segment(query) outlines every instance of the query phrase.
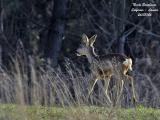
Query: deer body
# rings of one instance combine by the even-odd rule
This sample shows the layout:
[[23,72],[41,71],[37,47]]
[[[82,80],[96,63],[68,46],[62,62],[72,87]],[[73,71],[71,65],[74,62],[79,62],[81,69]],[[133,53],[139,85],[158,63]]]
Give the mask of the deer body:
[[[109,101],[110,102],[111,102],[110,98],[108,94],[108,89],[111,77],[114,75],[114,76],[118,76],[116,75],[119,74],[122,81],[121,83],[122,87],[120,88],[123,88],[123,79],[127,78],[132,80],[133,82],[132,77],[127,75],[128,70],[132,70],[132,59],[127,57],[127,56],[120,54],[115,53],[111,54],[103,55],[104,56],[99,56],[95,53],[93,44],[96,40],[96,35],[93,36],[89,39],[84,33],[82,36],[82,42],[81,46],[77,49],[77,56],[81,56],[84,55],[87,57],[88,61],[90,64],[90,68],[95,79],[90,91],[89,92],[89,96],[93,90],[95,85],[98,80],[105,80],[105,93]],[[113,62],[114,60],[115,64]],[[121,90],[122,92],[122,89]],[[134,95],[134,92],[133,93]],[[135,95],[134,96],[135,98]]]

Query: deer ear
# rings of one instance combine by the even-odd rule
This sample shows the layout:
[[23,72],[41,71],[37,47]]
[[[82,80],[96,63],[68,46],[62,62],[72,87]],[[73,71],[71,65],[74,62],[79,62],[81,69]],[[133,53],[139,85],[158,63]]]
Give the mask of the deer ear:
[[89,40],[86,34],[82,34],[82,40],[88,47],[89,43]]
[[96,34],[92,36],[89,40],[89,45],[92,46],[93,46],[94,42],[95,43],[97,36]]

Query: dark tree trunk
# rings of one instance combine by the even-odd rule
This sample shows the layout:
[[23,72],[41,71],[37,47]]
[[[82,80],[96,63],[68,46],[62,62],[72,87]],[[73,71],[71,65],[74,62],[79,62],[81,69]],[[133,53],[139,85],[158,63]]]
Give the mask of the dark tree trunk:
[[126,39],[124,36],[122,36],[119,41],[119,52],[120,54],[124,54],[125,53],[124,48],[125,43]]
[[67,0],[54,0],[54,2],[52,14],[51,23],[49,27],[50,27],[49,31],[48,32],[48,38],[46,42],[46,49],[45,53],[46,57],[50,59],[54,67],[55,66],[57,65],[58,57],[61,47],[62,41],[64,37],[65,20],[66,8],[67,4]]
[[2,65],[2,48],[0,43],[0,69]]

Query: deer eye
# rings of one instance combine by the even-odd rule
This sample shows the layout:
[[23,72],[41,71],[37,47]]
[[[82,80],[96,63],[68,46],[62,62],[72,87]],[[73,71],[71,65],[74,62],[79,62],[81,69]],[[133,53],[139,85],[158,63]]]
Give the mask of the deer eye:
[[77,56],[81,56],[81,54],[77,53],[76,54]]

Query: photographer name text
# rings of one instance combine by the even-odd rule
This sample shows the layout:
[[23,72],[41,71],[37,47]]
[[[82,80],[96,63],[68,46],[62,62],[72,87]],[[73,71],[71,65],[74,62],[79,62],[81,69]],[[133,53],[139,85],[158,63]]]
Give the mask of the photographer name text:
[[132,12],[133,12],[137,14],[137,16],[152,16],[153,13],[159,12],[158,6],[156,4],[152,3],[132,3],[131,13]]

